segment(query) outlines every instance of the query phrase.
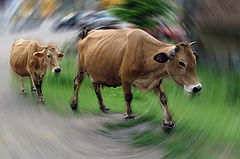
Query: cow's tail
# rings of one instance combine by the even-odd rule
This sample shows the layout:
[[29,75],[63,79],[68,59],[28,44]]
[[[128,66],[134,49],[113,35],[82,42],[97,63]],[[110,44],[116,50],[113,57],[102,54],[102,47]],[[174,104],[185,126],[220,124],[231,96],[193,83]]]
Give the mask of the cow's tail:
[[80,32],[78,35],[79,39],[83,39],[87,36],[88,32],[92,30],[92,29],[88,27],[84,27]]

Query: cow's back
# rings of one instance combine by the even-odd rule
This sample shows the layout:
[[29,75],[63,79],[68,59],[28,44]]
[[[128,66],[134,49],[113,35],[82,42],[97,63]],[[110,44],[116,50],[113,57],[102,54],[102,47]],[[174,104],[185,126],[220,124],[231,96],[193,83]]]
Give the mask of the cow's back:
[[88,36],[83,40],[79,42],[79,48],[80,60],[86,70],[91,77],[98,82],[106,85],[113,86],[121,85],[121,80],[119,74],[119,70],[121,66],[123,58],[127,43],[127,35],[126,31],[122,30],[108,30],[102,31],[94,30],[89,32]]
[[25,40],[21,39],[19,40],[14,42],[12,46],[12,50],[10,56],[10,64],[14,72],[15,72],[21,76],[29,76],[27,69],[26,69],[28,57],[28,49],[32,42],[28,40]]
[[139,29],[127,29],[123,30],[94,30],[88,33],[87,37],[79,42],[79,46],[80,62],[89,75],[97,82],[104,84],[104,85],[115,86],[121,85],[121,78],[129,78],[123,80],[134,80],[137,76],[141,76],[141,73],[145,73],[144,70],[146,70],[146,63],[149,59],[153,59],[154,53],[158,53],[159,49],[163,43],[155,39],[151,36],[145,32]]

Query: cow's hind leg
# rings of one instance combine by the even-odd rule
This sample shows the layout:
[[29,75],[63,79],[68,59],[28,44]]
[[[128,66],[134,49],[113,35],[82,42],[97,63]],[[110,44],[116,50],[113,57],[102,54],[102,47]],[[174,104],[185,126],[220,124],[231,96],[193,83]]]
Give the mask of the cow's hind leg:
[[104,103],[102,98],[100,84],[92,82],[94,83],[91,84],[93,84],[95,92],[97,96],[99,102],[100,108],[103,112],[109,111],[111,109],[107,107],[106,107]]
[[132,97],[131,88],[131,84],[127,82],[122,82],[122,84],[124,92],[126,104],[126,106],[125,119],[135,119],[135,117],[132,113],[131,105]]
[[24,86],[24,77],[21,77],[21,91],[22,93],[26,93],[26,90]]
[[172,117],[168,108],[167,102],[167,98],[165,94],[164,90],[161,84],[162,82],[161,80],[158,86],[154,88],[154,91],[159,98],[162,105],[163,111],[163,124],[164,128],[171,129],[173,128],[174,124],[172,120]]
[[70,106],[71,106],[72,110],[76,110],[78,107],[78,92],[81,84],[84,78],[85,74],[84,72],[80,71],[78,71],[78,72],[74,79],[74,96],[72,102]]

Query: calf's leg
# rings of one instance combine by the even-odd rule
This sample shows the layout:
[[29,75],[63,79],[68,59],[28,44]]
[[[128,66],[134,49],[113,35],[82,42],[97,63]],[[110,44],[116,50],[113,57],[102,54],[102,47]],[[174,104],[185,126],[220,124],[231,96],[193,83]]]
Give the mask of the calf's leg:
[[125,119],[134,119],[135,117],[132,113],[131,105],[132,97],[131,88],[131,84],[127,82],[122,82],[122,84],[124,92],[126,104],[126,106]]
[[26,93],[26,90],[24,86],[24,77],[21,77],[21,89],[22,93]]
[[34,81],[37,91],[38,95],[38,102],[40,102],[44,101],[44,98],[42,92],[42,79],[38,79],[40,80]]
[[81,84],[83,80],[85,75],[84,76],[84,72],[78,71],[78,72],[74,79],[74,96],[72,102],[70,106],[71,106],[72,110],[76,110],[78,107],[78,92]]
[[37,90],[38,96],[38,102],[40,102],[44,101],[44,99],[42,93],[42,78],[36,77],[35,76],[33,71],[30,71],[30,69],[28,69],[30,76],[30,78],[34,84],[32,85],[35,85]]
[[32,93],[36,93],[36,90],[33,79],[32,79],[30,75],[30,78],[31,90]]
[[109,111],[111,109],[107,107],[106,107],[104,103],[102,98],[100,84],[92,82],[94,83],[91,84],[93,84],[95,92],[97,96],[99,102],[100,108],[103,112]]
[[159,98],[162,105],[163,111],[163,124],[166,128],[170,128],[171,129],[174,125],[173,120],[172,122],[172,117],[169,111],[167,104],[167,99],[163,88],[161,84],[163,82],[159,82],[161,83],[156,87],[155,86],[154,91]]

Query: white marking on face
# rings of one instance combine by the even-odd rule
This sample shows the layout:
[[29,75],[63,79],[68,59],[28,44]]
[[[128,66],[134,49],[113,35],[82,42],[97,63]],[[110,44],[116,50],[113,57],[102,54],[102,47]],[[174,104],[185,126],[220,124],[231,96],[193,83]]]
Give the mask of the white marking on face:
[[201,83],[199,83],[195,85],[190,85],[188,86],[184,85],[184,90],[189,93],[196,93],[194,91],[194,87],[195,89],[199,89],[199,91],[202,87]]
[[52,70],[53,73],[56,71],[54,70],[61,67],[54,67]]
[[56,68],[56,67],[52,69],[53,74],[54,73]]

